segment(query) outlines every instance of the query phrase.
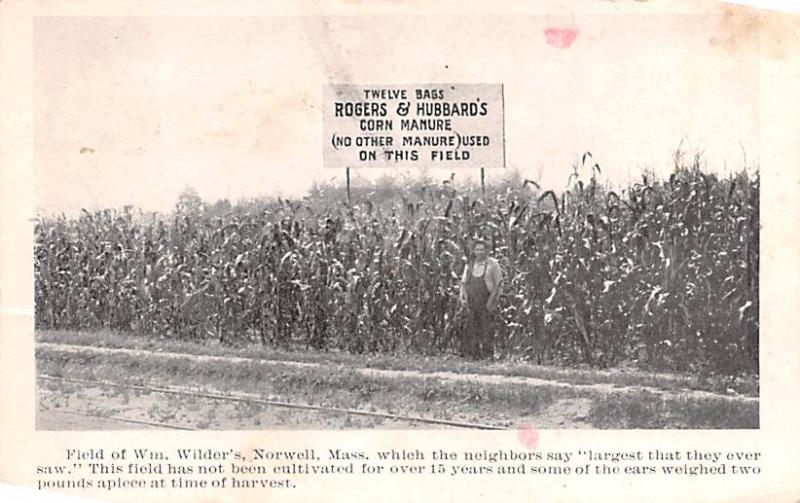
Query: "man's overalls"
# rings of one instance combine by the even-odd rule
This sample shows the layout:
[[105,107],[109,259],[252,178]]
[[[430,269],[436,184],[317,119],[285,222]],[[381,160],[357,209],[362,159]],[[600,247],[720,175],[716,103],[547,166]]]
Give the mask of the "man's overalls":
[[464,340],[464,351],[466,355],[478,358],[486,356],[492,356],[493,350],[493,334],[491,330],[491,317],[487,305],[490,294],[485,278],[486,270],[488,265],[485,261],[482,275],[477,277],[473,275],[473,264],[469,267],[466,284],[467,303]]

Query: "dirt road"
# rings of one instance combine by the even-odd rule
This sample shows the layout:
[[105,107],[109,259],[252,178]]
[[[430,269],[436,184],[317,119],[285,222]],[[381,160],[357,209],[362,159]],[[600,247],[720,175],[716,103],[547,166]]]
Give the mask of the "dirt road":
[[[721,399],[742,402],[759,402],[757,397],[726,395],[699,390],[683,390],[679,392],[644,386],[619,386],[607,383],[579,384],[529,377],[521,377],[504,375],[443,372],[423,372],[412,370],[398,370],[348,367],[348,370],[369,377],[378,377],[399,378],[404,377],[445,380],[491,384],[512,384],[524,386],[551,386],[613,394],[623,394],[634,390],[668,398],[684,397]],[[227,356],[215,356],[121,348],[109,348],[50,343],[39,343],[37,347],[68,353],[85,352],[101,354],[118,354],[165,359],[186,358],[202,363],[215,363],[223,361],[227,363],[251,363],[255,361],[262,365],[276,365],[325,370],[337,367],[325,364],[279,360],[269,360]]]
[[[250,358],[240,356],[192,354],[180,352],[42,342],[37,344],[37,371],[43,376],[84,380],[80,383],[40,378],[37,426],[43,429],[128,429],[167,427],[207,430],[267,429],[393,429],[458,427],[466,423],[493,428],[514,428],[531,423],[540,429],[621,428],[749,428],[758,426],[758,397],[720,394],[711,391],[624,385],[599,378],[597,383],[586,384],[518,375],[372,368],[332,363]],[[191,393],[175,394],[153,391],[152,387],[180,389]],[[238,401],[190,394],[193,392],[238,397]],[[275,402],[309,407],[303,409],[275,406]],[[139,385],[138,389],[126,389],[117,385]],[[89,381],[107,381],[109,385],[98,385]],[[428,419],[428,423],[404,418]]]
[[[150,392],[132,391],[122,388],[40,380],[36,423],[39,430],[116,430],[149,429],[224,430],[287,429],[396,429],[421,428],[420,423],[400,421],[377,417],[368,417],[328,411],[299,410],[244,403],[234,403],[196,397],[181,397]],[[436,425],[424,425],[425,428],[442,428]]]

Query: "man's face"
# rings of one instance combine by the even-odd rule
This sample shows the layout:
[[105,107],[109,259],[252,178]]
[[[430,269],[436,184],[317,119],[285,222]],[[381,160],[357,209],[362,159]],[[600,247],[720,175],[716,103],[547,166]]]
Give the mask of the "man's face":
[[475,245],[474,249],[475,257],[477,260],[481,261],[486,259],[488,254],[487,249],[487,248],[483,243]]

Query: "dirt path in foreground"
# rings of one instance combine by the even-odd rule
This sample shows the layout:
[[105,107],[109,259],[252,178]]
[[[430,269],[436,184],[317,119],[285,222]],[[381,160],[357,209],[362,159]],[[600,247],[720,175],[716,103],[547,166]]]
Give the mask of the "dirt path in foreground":
[[[71,382],[40,381],[37,397],[36,429],[41,430],[133,430],[148,429],[229,430],[285,429],[439,429],[445,426],[397,420],[389,418],[352,415],[334,411],[297,410],[252,403],[230,402],[199,397],[167,395],[161,393]],[[256,394],[226,393],[241,398],[257,398]],[[170,388],[192,390],[174,386]]]
[[[105,417],[90,416],[66,410],[44,409],[37,410],[36,421],[36,429],[46,431],[61,431],[110,430],[114,431],[134,429],[130,422],[122,421],[117,419]],[[140,430],[156,430],[163,429],[153,425],[135,424],[135,429]]]
[[286,366],[300,368],[343,369],[368,377],[434,379],[491,384],[516,384],[526,386],[544,386],[568,388],[603,394],[624,394],[634,392],[647,392],[665,398],[690,397],[700,399],[730,400],[739,403],[758,402],[758,397],[724,395],[707,391],[693,390],[670,391],[648,386],[624,386],[606,383],[580,384],[530,377],[501,375],[497,374],[474,374],[446,372],[425,372],[414,370],[401,370],[379,369],[328,364],[279,360],[271,360],[229,356],[216,356],[122,348],[113,348],[41,342],[36,344],[37,348],[47,349],[70,353],[118,354],[166,359],[187,359],[199,362],[257,363],[268,366]]

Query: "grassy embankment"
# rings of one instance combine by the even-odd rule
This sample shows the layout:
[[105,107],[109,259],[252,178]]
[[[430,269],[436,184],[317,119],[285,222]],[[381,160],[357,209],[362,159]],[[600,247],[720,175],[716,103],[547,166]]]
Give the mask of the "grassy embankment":
[[[758,428],[757,379],[727,379],[621,370],[566,369],[515,362],[471,362],[452,356],[430,357],[385,354],[369,356],[330,351],[288,350],[259,347],[187,342],[100,332],[40,331],[36,342],[81,345],[85,349],[65,351],[44,345],[37,348],[38,373],[47,375],[119,381],[120,374],[126,376],[124,383],[189,386],[226,392],[250,393],[288,401],[477,422],[509,427],[529,422],[546,427],[645,428]],[[99,353],[94,347],[138,349],[149,353]],[[583,402],[589,406],[576,411],[558,404]],[[440,373],[470,374],[468,379],[450,379]],[[520,384],[520,376],[552,381]],[[225,359],[204,360],[201,356],[232,357]],[[365,368],[396,372],[367,372]]]

